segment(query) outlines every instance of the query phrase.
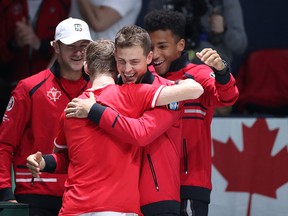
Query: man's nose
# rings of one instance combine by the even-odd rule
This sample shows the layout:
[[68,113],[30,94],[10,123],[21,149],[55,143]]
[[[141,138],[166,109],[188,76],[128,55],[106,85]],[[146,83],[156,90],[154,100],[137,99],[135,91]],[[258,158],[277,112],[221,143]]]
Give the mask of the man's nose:
[[159,56],[159,50],[157,48],[153,48],[153,60],[158,58]]
[[126,73],[127,71],[131,71],[132,67],[131,64],[127,63],[125,65],[125,69]]

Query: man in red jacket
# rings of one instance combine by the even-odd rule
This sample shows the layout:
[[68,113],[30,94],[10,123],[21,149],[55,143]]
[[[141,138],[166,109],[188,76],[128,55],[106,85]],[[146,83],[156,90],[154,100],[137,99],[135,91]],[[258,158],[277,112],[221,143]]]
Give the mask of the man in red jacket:
[[[56,135],[57,124],[60,116],[69,101],[80,94],[88,87],[90,87],[89,78],[83,71],[84,51],[91,39],[88,25],[84,21],[77,19],[69,18],[59,23],[56,29],[55,36],[55,40],[51,42],[55,52],[57,59],[53,66],[19,82],[12,94],[0,127],[0,155],[1,159],[0,168],[0,201],[6,201],[26,203],[30,205],[30,215],[46,215],[57,216],[61,205],[62,197],[66,175],[44,174],[39,178],[33,179],[31,174],[26,166],[26,156],[37,151],[45,153],[51,153],[53,149],[53,141]],[[10,169],[13,163],[16,186],[14,194],[12,190]]]
[[[186,77],[192,77],[203,86],[204,92],[197,100],[188,100],[184,105],[184,113],[182,117],[182,146],[180,174],[181,180],[181,215],[208,216],[208,205],[210,201],[210,195],[212,187],[211,182],[211,168],[212,164],[211,149],[211,134],[210,127],[215,107],[230,106],[234,104],[238,97],[239,93],[232,75],[227,64],[218,54],[215,50],[210,49],[205,49],[195,55],[206,65],[196,65],[189,62],[188,55],[184,50],[185,46],[185,18],[182,13],[166,10],[157,10],[151,12],[145,16],[144,21],[145,29],[149,32],[152,42],[153,59],[152,64],[158,74],[168,79],[173,80],[182,79]],[[207,59],[208,55],[211,58]]]

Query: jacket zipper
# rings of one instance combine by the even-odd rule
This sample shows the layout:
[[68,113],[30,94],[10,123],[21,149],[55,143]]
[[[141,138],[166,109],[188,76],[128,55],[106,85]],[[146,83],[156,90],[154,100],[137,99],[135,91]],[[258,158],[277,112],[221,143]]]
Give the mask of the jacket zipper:
[[183,148],[184,162],[184,173],[187,174],[188,174],[188,156],[186,143],[186,139],[183,139]]
[[151,172],[153,177],[154,183],[155,186],[157,191],[159,191],[159,185],[158,185],[156,173],[154,168],[150,154],[147,154],[147,156]]

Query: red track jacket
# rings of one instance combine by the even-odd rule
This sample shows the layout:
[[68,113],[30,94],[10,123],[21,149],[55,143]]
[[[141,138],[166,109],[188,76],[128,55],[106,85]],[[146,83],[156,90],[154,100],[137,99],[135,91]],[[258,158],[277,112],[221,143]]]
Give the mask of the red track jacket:
[[239,94],[238,90],[235,84],[235,80],[232,75],[228,71],[223,75],[214,74],[213,70],[209,67],[205,65],[196,65],[189,62],[187,53],[183,53],[181,57],[175,61],[174,61],[165,77],[170,80],[174,80],[183,79],[187,77],[192,77],[204,87],[204,92],[198,99],[185,101],[184,108],[184,112],[182,116],[182,151],[180,172],[181,180],[181,199],[195,199],[210,202],[210,195],[212,187],[211,180],[211,169],[212,165],[211,148],[211,131],[210,126],[214,113],[214,108],[217,107],[233,105],[238,98]]
[[[168,106],[169,108],[164,107],[157,109],[146,111],[140,119],[140,123],[136,120],[126,118],[111,109],[107,108],[102,112],[92,108],[89,115],[91,118],[98,116],[93,121],[106,131],[116,136],[125,141],[135,145],[144,146],[142,156],[142,164],[139,187],[140,191],[140,198],[141,210],[144,215],[164,213],[167,212],[179,214],[180,206],[180,179],[179,175],[181,146],[181,125],[180,120],[182,109],[181,103],[173,103]],[[142,83],[171,85],[171,82],[148,70],[142,79]],[[119,84],[123,84],[121,78]]]

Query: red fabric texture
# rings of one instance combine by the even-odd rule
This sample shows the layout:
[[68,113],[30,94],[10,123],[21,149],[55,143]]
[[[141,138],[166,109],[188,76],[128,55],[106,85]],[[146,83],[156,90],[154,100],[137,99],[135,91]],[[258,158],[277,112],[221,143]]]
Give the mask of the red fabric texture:
[[244,63],[240,68],[239,72],[236,78],[236,83],[238,87],[240,94],[237,104],[238,111],[243,111],[248,104],[253,104],[259,106],[263,106],[273,108],[288,107],[288,76],[287,78],[288,70],[288,49],[266,49],[252,52]]

